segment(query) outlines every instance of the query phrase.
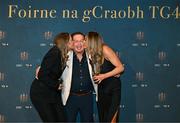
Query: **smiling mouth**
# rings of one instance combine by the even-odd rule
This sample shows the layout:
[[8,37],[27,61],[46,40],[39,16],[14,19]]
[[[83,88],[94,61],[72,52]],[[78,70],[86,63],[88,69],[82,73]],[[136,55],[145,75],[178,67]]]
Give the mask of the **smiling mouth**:
[[78,50],[80,50],[84,47],[82,46],[76,46],[77,51]]

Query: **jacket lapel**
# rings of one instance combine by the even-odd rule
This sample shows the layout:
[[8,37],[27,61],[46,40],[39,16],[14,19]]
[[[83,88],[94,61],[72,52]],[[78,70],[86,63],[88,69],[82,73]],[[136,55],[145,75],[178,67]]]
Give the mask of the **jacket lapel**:
[[63,84],[62,94],[61,92],[63,104],[65,105],[69,96],[70,91],[71,87],[72,76],[73,62],[73,51],[69,51],[68,54],[69,57],[67,63],[66,62],[66,66],[65,70],[64,70],[62,75],[61,78],[63,81],[62,85]]
[[88,67],[90,75],[91,81],[93,85],[96,95],[96,102],[98,100],[97,96],[98,98],[98,85],[96,84],[95,83],[93,79],[93,77],[92,73],[93,75],[92,71],[92,67],[90,63],[90,59],[91,59],[90,55],[87,54],[87,52],[86,52],[86,56],[88,64]]

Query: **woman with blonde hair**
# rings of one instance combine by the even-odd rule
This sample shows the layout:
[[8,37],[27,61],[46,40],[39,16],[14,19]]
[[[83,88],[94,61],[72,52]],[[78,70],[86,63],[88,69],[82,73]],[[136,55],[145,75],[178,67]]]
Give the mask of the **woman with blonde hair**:
[[55,46],[50,49],[46,54],[43,59],[40,69],[38,71],[37,76],[34,80],[31,86],[30,91],[30,97],[33,104],[35,108],[38,112],[43,122],[64,122],[66,121],[66,117],[64,112],[64,108],[62,104],[61,93],[61,82],[59,79],[63,71],[66,66],[66,62],[68,58],[67,54],[69,49],[68,44],[71,39],[69,33],[60,33],[54,38],[54,42]]
[[94,77],[93,75],[94,81],[94,82],[98,84],[98,103],[99,121],[102,122],[118,122],[118,118],[121,95],[121,82],[118,76],[119,75],[124,71],[124,69],[123,65],[113,50],[103,42],[102,37],[96,32],[90,32],[86,35],[87,47],[88,45],[87,51],[91,60],[91,64],[93,69]]

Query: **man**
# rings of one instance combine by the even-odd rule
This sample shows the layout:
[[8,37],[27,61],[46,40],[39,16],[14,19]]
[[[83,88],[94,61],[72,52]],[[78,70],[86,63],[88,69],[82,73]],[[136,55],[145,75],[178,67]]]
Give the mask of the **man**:
[[66,68],[65,69],[62,76],[63,83],[62,96],[63,103],[65,106],[67,118],[68,123],[69,122],[75,122],[76,120],[77,114],[80,113],[81,122],[92,122],[93,120],[93,92],[94,90],[97,94],[97,86],[93,81],[92,74],[92,70],[88,56],[85,51],[85,37],[83,33],[79,32],[76,32],[72,34],[72,38],[74,47],[73,50],[68,53],[69,57]]

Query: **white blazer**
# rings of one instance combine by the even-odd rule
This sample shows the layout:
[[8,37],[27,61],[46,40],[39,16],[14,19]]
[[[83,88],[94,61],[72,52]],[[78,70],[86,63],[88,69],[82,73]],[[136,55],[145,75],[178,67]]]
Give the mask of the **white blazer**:
[[[62,85],[63,87],[61,95],[62,99],[63,105],[66,105],[66,103],[68,99],[70,93],[72,78],[73,61],[73,51],[69,51],[68,54],[69,57],[66,64],[66,67],[62,74],[61,78],[63,81]],[[88,54],[86,52],[86,56],[88,64],[89,71],[91,80],[96,94],[96,100],[96,102],[98,98],[97,97],[98,96],[97,93],[97,88],[98,90],[97,84],[94,83],[92,76],[92,67],[91,67]]]

